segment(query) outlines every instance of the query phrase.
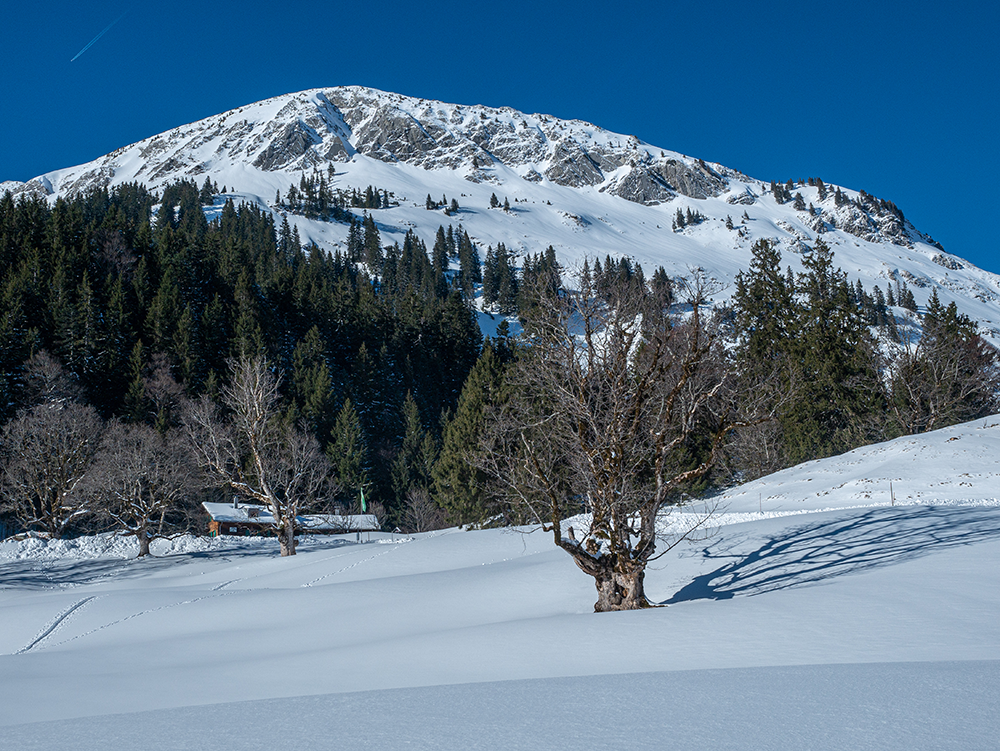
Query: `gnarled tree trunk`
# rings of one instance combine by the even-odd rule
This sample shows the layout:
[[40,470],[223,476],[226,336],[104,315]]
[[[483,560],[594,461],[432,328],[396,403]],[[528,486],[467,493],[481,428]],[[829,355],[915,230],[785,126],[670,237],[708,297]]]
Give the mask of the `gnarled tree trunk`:
[[278,530],[278,534],[280,549],[280,553],[281,557],[295,555],[294,525],[286,521],[282,525]]
[[606,555],[596,559],[578,547],[577,551],[570,551],[579,568],[594,578],[598,596],[594,608],[594,612],[606,612],[641,609],[652,606],[644,594],[644,572],[645,562],[637,563],[621,559],[613,555]]

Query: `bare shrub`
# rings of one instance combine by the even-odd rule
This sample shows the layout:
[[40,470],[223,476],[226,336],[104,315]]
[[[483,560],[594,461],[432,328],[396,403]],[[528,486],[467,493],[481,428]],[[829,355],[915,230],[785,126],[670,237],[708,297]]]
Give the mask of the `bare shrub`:
[[432,499],[428,490],[422,487],[411,488],[406,494],[402,520],[404,531],[417,533],[440,529],[445,526],[445,513]]

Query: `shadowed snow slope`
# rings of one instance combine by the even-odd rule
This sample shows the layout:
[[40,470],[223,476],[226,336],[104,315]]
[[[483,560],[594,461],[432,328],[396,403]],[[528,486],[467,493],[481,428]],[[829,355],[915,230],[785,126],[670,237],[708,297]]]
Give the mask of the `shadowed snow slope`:
[[[279,559],[273,540],[190,539],[155,549],[158,558],[136,562],[107,538],[47,545],[38,541],[0,543],[0,726],[17,748],[517,748],[943,748],[993,748],[1000,726],[1000,509],[994,468],[999,420],[991,419],[803,465],[732,491],[730,514],[710,540],[672,551],[648,573],[647,593],[670,606],[632,613],[592,614],[592,582],[541,532],[455,531],[358,543],[352,538],[310,538],[293,559]],[[910,505],[861,505],[854,482],[900,477]],[[761,495],[774,505],[758,512]]]

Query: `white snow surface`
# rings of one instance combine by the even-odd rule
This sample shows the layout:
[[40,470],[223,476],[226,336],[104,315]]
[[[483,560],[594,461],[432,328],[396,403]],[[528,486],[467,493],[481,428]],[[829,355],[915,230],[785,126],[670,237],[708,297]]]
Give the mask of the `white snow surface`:
[[[154,558],[134,560],[134,542],[106,536],[69,541],[0,542],[0,733],[5,749],[298,749],[565,749],[995,749],[1000,733],[1000,485],[996,480],[1000,416],[801,465],[729,491],[711,538],[675,549],[654,564],[645,581],[650,599],[667,606],[638,612],[593,614],[593,583],[540,530],[450,530],[403,537],[374,532],[359,543],[354,536],[305,537],[297,556],[281,559],[274,539],[186,537],[154,544]],[[879,485],[892,479],[897,503]]]
[[[207,176],[228,190],[207,213],[213,218],[227,198],[255,205],[281,219],[273,200],[314,170],[334,170],[333,188],[364,190],[369,185],[392,192],[400,205],[371,212],[385,244],[400,241],[411,228],[431,248],[438,226],[463,226],[485,255],[486,246],[503,242],[515,255],[542,252],[551,244],[561,262],[572,268],[586,258],[629,257],[641,263],[648,276],[660,264],[672,275],[687,275],[699,268],[724,287],[716,299],[729,298],[736,273],[748,266],[752,244],[762,237],[777,241],[785,264],[799,271],[803,250],[821,236],[835,251],[835,263],[868,289],[898,280],[907,283],[922,307],[935,288],[944,304],[955,301],[960,310],[977,321],[988,340],[1000,345],[1000,277],[943,251],[907,221],[895,238],[853,208],[835,206],[832,184],[825,199],[809,184],[794,187],[821,215],[795,210],[791,203],[777,204],[766,182],[713,162],[703,165],[725,187],[719,195],[698,199],[681,194],[649,206],[612,194],[634,169],[676,162],[701,170],[696,159],[588,124],[502,108],[445,104],[356,86],[298,92],[252,104],[153,136],[86,164],[46,173],[25,183],[0,183],[0,189],[55,197],[138,180],[154,190],[183,177],[201,184]],[[304,240],[330,250],[346,248],[347,225],[287,216]],[[622,166],[605,165],[599,177],[555,181],[547,175],[569,153],[586,169],[592,153],[597,162],[607,157]],[[409,150],[405,142],[396,143],[399,160],[371,147],[380,130],[394,126],[410,128],[409,135],[432,144],[425,150]],[[677,233],[670,228],[677,211],[699,211],[707,220]],[[454,216],[424,208],[427,194],[438,200],[443,193],[462,207]],[[511,204],[510,212],[488,208],[493,193]],[[896,308],[901,328],[909,331],[907,310]],[[285,155],[272,164],[259,161],[275,150]],[[485,156],[479,145],[488,130],[490,152]],[[854,200],[860,191],[842,188]],[[725,228],[727,216],[735,223],[733,231]],[[861,234],[844,231],[853,224]]]

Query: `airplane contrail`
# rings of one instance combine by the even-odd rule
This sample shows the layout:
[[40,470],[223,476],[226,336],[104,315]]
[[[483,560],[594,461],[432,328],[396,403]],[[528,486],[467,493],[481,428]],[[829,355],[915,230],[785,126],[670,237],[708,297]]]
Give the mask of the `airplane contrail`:
[[115,25],[127,15],[127,11],[117,18],[96,36],[71,59],[71,62],[75,61]]

